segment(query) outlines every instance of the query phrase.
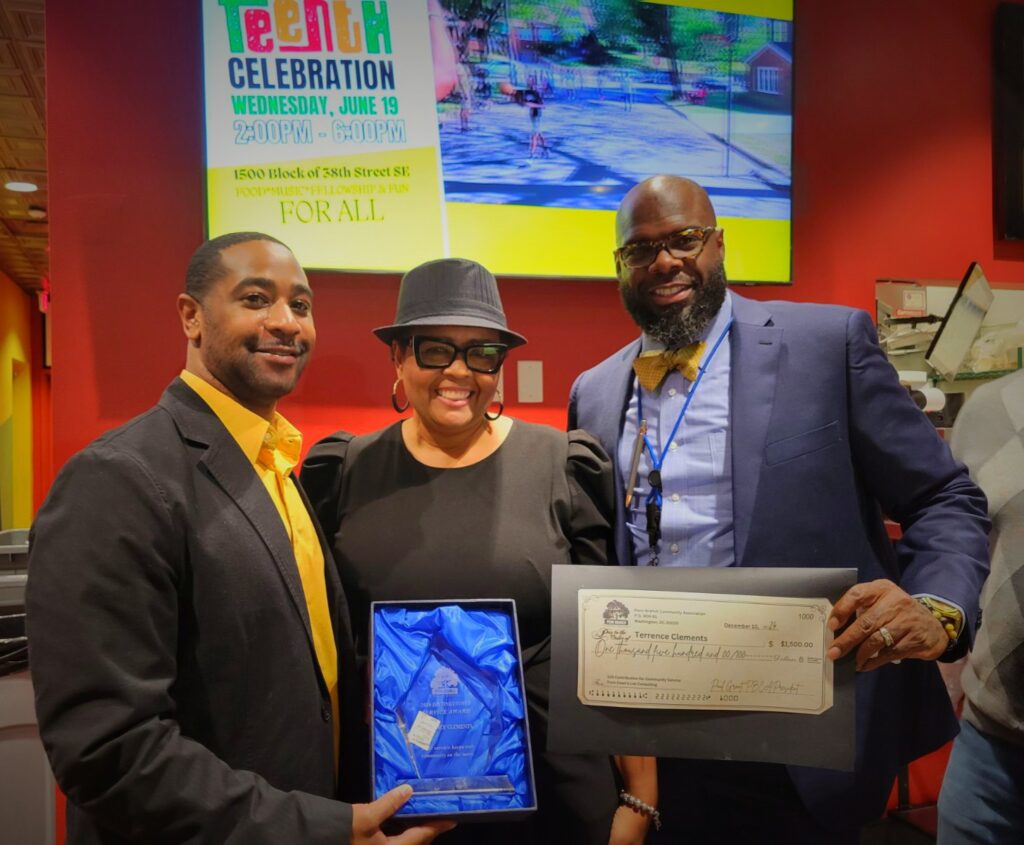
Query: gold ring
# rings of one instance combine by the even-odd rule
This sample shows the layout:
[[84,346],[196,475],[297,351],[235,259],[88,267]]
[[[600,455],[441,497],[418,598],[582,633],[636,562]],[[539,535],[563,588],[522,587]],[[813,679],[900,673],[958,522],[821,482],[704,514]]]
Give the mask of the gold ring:
[[887,648],[892,648],[894,645],[894,639],[888,629],[884,625],[877,630],[881,637]]

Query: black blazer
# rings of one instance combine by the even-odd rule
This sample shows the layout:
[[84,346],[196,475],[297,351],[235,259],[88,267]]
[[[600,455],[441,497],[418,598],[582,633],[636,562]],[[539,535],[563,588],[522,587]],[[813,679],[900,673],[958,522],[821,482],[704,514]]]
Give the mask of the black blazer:
[[322,536],[330,607],[338,646],[342,738],[340,776],[333,759],[329,700],[312,644],[307,609],[292,549],[278,512],[247,458],[210,408],[182,381],[175,379],[155,408],[101,437],[70,460],[58,476],[34,524],[30,540],[27,604],[31,667],[40,732],[58,781],[68,797],[68,843],[331,843],[348,842],[352,807],[336,799],[354,796],[365,777],[363,723],[346,600]]

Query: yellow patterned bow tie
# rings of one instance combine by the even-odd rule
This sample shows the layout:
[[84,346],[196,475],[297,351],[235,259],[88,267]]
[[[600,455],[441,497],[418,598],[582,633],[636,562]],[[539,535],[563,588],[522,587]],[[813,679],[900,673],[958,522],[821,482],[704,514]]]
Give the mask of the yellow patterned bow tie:
[[669,350],[645,352],[634,360],[633,368],[641,385],[649,392],[656,390],[669,370],[678,369],[690,382],[695,381],[698,374],[698,368],[706,347],[706,343],[702,341],[676,350]]

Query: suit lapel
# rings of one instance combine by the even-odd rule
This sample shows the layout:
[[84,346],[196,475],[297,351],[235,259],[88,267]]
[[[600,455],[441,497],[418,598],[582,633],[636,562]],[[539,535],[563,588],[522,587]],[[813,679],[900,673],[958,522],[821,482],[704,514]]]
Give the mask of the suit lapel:
[[256,531],[270,552],[312,643],[307,607],[293,550],[280,516],[268,492],[248,461],[229,434],[225,433],[226,443],[212,443],[200,462],[215,480],[236,503],[240,511]]
[[733,295],[734,324],[731,339],[730,429],[731,433],[735,557],[737,566],[746,564],[745,553],[764,455],[775,392],[779,355],[782,343],[782,330],[771,325],[771,314],[762,304]]
[[600,391],[595,399],[595,412],[592,418],[592,429],[587,429],[612,451],[619,440],[633,382],[632,363],[639,353],[642,341],[638,338],[635,342],[621,350],[616,358],[610,362],[611,368],[607,376],[598,380],[607,388]]
[[160,402],[171,414],[185,439],[207,446],[198,463],[236,504],[243,518],[250,524],[267,548],[290,595],[293,606],[301,620],[311,647],[313,643],[307,607],[292,547],[279,514],[269,494],[250,463],[229,433],[202,399],[183,382],[176,378],[164,395]]
[[624,348],[612,362],[612,368],[606,379],[607,390],[598,394],[591,433],[603,443],[608,451],[612,461],[615,487],[616,529],[614,533],[618,562],[623,565],[635,563],[631,535],[626,526],[625,498],[625,482],[620,469],[617,449],[622,430],[633,381],[632,363],[639,353],[642,341],[638,338],[634,343]]

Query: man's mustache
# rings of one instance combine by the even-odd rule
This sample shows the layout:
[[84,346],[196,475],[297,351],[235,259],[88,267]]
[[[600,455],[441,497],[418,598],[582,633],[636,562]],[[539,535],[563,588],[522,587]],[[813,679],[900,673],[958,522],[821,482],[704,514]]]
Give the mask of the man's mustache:
[[254,340],[246,343],[246,348],[251,352],[258,352],[274,354],[291,355],[298,357],[307,354],[309,350],[308,344],[302,341],[295,343],[263,343]]

